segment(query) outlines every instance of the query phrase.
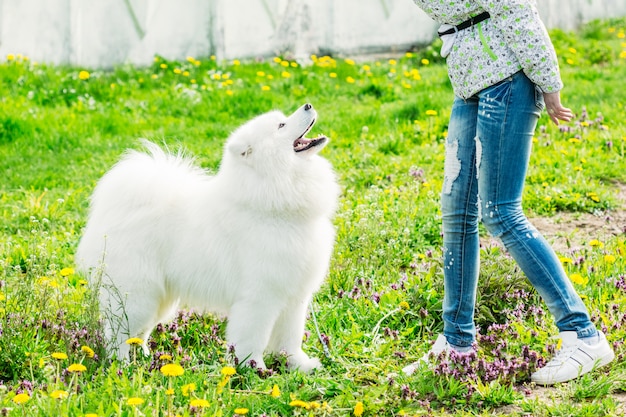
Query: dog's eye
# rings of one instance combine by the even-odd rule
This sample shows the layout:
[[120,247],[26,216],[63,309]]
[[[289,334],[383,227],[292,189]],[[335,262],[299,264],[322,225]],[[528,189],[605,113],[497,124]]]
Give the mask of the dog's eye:
[[279,123],[278,127],[279,129],[284,127],[285,125],[285,123]]

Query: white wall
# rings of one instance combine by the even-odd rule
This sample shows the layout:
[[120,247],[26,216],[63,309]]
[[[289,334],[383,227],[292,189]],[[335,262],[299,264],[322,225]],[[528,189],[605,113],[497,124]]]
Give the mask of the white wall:
[[[410,0],[74,0],[0,0],[0,60],[8,54],[22,54],[35,61],[89,67],[107,67],[126,62],[142,65],[150,63],[155,54],[171,59],[183,59],[187,56],[200,57],[215,55],[220,59],[264,57],[287,53],[297,56],[328,53],[348,55],[372,52],[402,51],[413,45],[429,43],[434,37],[437,26]],[[626,15],[626,0],[539,0],[539,10],[548,28],[559,27],[570,30],[591,19]]]

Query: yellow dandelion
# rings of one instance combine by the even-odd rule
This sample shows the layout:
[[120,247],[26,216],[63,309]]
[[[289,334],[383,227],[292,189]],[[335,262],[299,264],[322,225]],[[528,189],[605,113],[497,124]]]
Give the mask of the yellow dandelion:
[[178,68],[176,68],[172,71],[176,74],[181,74],[182,72],[182,70]]
[[574,60],[570,58],[566,59],[566,61],[569,65],[573,65],[574,64]]
[[142,339],[137,337],[135,337],[127,339],[125,343],[129,345],[133,345],[138,346],[143,344],[143,340]]
[[78,76],[80,80],[87,80],[91,77],[90,76],[89,72],[88,72],[84,70],[80,71]]
[[245,408],[236,408],[234,411],[235,414],[242,415],[246,415],[249,411],[249,409]]
[[16,404],[20,405],[26,403],[30,398],[30,396],[26,393],[22,393],[15,395],[12,399],[12,401]]
[[179,376],[184,374],[184,370],[183,367],[177,364],[166,364],[160,368],[160,372],[164,375],[170,377]]
[[9,61],[13,61],[15,59],[15,55],[13,54],[8,54],[7,56],[7,60]]
[[295,407],[303,408],[308,410],[309,408],[310,410],[310,404],[307,402],[300,400],[292,400],[289,404],[290,406]]
[[271,88],[269,87],[271,86],[265,85],[264,84],[261,88],[262,91],[270,91]]
[[182,75],[186,77],[189,77],[190,73],[189,71],[183,71]]
[[273,62],[277,63],[281,63],[282,61],[283,60],[279,57],[274,57],[273,60]]
[[55,352],[51,354],[52,358],[59,360],[64,360],[68,358],[68,357],[65,353],[59,352]]
[[67,267],[62,269],[61,268],[60,274],[65,277],[71,275],[72,275],[76,272],[75,271],[73,268]]
[[366,64],[362,66],[363,71],[368,72],[372,71],[371,70],[371,66]]
[[174,389],[172,388],[170,388],[165,391],[165,395],[169,396],[173,396],[175,393]]
[[265,77],[265,75],[266,75],[264,71],[257,71],[256,75],[259,77]]
[[291,74],[289,72],[285,71],[284,70],[281,74],[282,77],[285,78],[290,78],[291,76]]
[[54,390],[50,395],[52,398],[61,400],[64,399],[68,398],[69,394],[67,391],[61,390]]
[[332,78],[337,78],[337,74],[335,72],[331,72],[330,74],[329,72],[329,77]]
[[601,199],[600,198],[595,192],[591,192],[586,195],[593,201],[596,202],[600,202]]
[[172,356],[168,354],[162,354],[159,356],[159,360],[167,361],[171,361],[172,360]]
[[67,369],[68,372],[73,373],[80,373],[86,371],[87,369],[84,365],[79,363],[74,363],[76,364],[71,364]]
[[152,74],[151,76],[151,80],[152,78],[153,80],[158,78],[158,75],[156,74]]
[[190,394],[191,393],[195,391],[197,387],[195,383],[188,383],[190,384],[183,385],[181,389],[183,396],[189,396]]
[[347,58],[343,60],[345,61],[344,62],[349,65],[355,65],[355,61],[352,59]]
[[225,376],[231,376],[236,374],[236,369],[230,366],[226,366],[221,369],[221,374]]
[[353,412],[354,416],[359,417],[363,415],[364,410],[364,406],[362,402],[357,402],[355,405]]
[[232,64],[234,65],[232,66],[239,66],[240,64],[240,60],[236,59],[234,59]]
[[92,358],[96,355],[95,354],[94,350],[87,346],[81,346],[81,352],[83,352],[87,357]]
[[163,63],[158,66],[162,69],[167,69],[168,65],[164,63]]
[[577,50],[575,48],[571,47],[568,49],[570,53],[575,54],[577,53]]
[[422,65],[429,65],[430,61],[427,59],[425,58],[421,60]]
[[351,84],[355,83],[355,79],[353,77],[349,76],[346,78],[346,82],[350,83]]
[[394,66],[398,63],[397,62],[395,59],[390,59],[388,62],[389,65]]
[[610,254],[606,254],[604,257],[604,261],[609,264],[611,264],[615,263],[617,259],[616,258],[614,255]]
[[414,56],[415,55],[411,52],[406,52],[405,55],[406,58],[413,58]]
[[290,65],[291,67],[296,68],[298,67],[298,63],[296,62],[291,62]]
[[99,417],[98,414],[93,413],[90,413],[83,415],[83,417]]
[[278,386],[278,385],[275,384],[272,388],[270,394],[273,398],[277,398],[280,397],[280,390]]
[[590,246],[596,248],[603,248],[604,246],[604,244],[598,240],[596,239],[594,239],[589,242],[589,244]]
[[399,307],[403,310],[408,310],[410,307],[409,303],[405,301],[403,301],[399,303]]
[[438,114],[436,110],[427,110],[425,113],[426,115],[431,116],[436,116]]
[[195,399],[190,402],[190,406],[196,408],[205,408],[210,406],[208,405],[210,405],[208,401],[204,399]]
[[571,258],[565,257],[561,257],[559,258],[561,262],[561,263],[565,265],[569,264],[573,264],[573,260]]
[[588,279],[584,277],[580,274],[579,273],[575,273],[571,275],[570,276],[570,280],[576,284],[581,285],[585,285],[588,281]]
[[281,60],[280,65],[284,67],[289,67],[290,63],[289,65],[289,61],[282,61]]
[[131,397],[127,400],[126,404],[132,406],[138,406],[144,403],[144,399],[137,397]]

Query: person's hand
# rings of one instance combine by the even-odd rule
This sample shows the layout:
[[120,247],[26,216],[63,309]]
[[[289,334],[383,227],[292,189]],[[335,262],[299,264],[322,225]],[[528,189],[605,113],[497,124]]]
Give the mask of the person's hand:
[[546,107],[547,112],[551,120],[557,125],[559,125],[559,120],[568,122],[572,119],[574,115],[571,109],[565,107],[561,104],[559,92],[549,93],[543,93],[544,100]]

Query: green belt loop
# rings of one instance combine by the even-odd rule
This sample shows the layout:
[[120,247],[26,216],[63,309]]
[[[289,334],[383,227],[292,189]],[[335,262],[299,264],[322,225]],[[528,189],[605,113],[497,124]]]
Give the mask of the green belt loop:
[[476,25],[478,31],[481,42],[484,50],[494,61],[498,59],[498,58],[492,50],[487,43],[483,33],[482,30],[481,22],[480,22]]

